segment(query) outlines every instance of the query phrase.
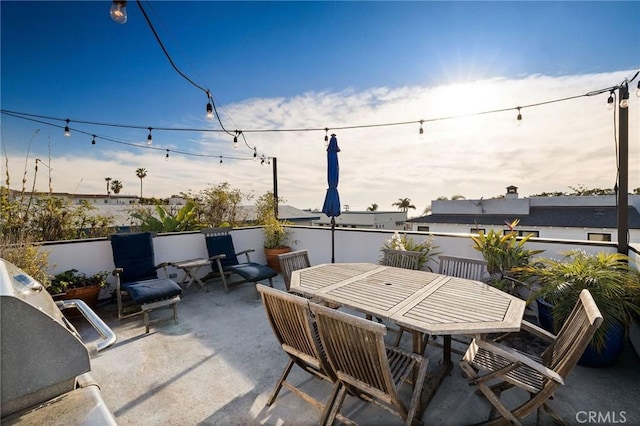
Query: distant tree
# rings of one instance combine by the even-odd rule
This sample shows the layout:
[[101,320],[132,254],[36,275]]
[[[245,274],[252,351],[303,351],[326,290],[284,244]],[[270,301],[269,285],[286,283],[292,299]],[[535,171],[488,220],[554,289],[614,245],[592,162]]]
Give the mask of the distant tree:
[[139,168],[137,169],[136,170],[136,175],[140,180],[140,197],[142,200],[142,184],[143,180],[147,175],[147,170],[144,168]]
[[379,207],[377,203],[372,203],[371,206],[367,207],[366,210],[367,211],[373,212],[378,210],[378,206]]
[[543,192],[539,194],[534,194],[530,197],[550,197],[573,196],[598,196],[615,195],[614,189],[591,188],[587,188],[583,185],[579,185],[576,187],[568,187],[572,190],[569,192],[556,191],[550,192]]
[[393,203],[392,206],[396,206],[400,210],[404,212],[407,212],[409,208],[410,209],[416,209],[416,207],[415,206],[411,204],[411,200],[408,198],[400,198],[397,202]]
[[451,200],[465,200],[466,198],[465,196],[457,194],[458,195],[455,195],[451,196]]
[[635,188],[633,191],[633,194],[636,195],[640,195],[640,187],[637,187],[639,188]]
[[435,200],[448,200],[448,197],[444,196],[440,196]]
[[428,206],[427,205],[423,211],[423,215],[427,215],[432,212],[432,207],[433,206],[429,205]]
[[114,193],[115,194],[119,194],[121,190],[123,187],[122,183],[118,180],[112,180],[111,183],[111,189]]
[[108,197],[110,194],[110,181],[113,180],[109,177],[105,177],[107,193]]
[[184,198],[193,200],[197,205],[198,221],[205,226],[215,227],[223,224],[231,226],[236,226],[246,221],[246,213],[241,208],[243,200],[249,200],[251,196],[244,194],[238,189],[231,188],[229,183],[225,182],[213,187],[207,188],[195,194],[189,192],[185,194],[181,193]]

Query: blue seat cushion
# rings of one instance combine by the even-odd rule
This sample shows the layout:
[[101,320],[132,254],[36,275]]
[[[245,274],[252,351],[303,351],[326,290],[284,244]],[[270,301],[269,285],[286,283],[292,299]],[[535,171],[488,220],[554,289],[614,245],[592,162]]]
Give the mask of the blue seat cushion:
[[182,289],[177,283],[170,279],[166,278],[160,278],[158,279],[152,279],[148,280],[131,282],[122,284],[122,289],[127,291],[134,301],[139,304],[148,303],[172,298],[175,296],[182,294]]
[[249,281],[254,282],[274,277],[277,275],[277,272],[268,266],[259,264],[254,262],[249,262],[231,266],[225,269],[225,271],[229,271],[233,273],[236,273],[244,278]]
[[232,236],[227,234],[227,235],[208,236],[205,238],[209,258],[218,255],[223,254],[226,256],[221,261],[223,270],[227,270],[229,266],[237,265],[238,261],[233,243]]
[[148,232],[142,233],[115,234],[110,237],[113,254],[114,265],[118,268],[122,268],[121,280],[124,282],[130,282],[158,278],[157,271],[155,267],[152,234]]

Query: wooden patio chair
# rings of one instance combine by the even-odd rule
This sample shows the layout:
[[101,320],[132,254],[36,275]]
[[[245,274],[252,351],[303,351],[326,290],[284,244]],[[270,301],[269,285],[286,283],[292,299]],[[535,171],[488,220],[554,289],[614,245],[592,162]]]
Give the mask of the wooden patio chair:
[[[262,298],[263,305],[274,333],[284,352],[289,356],[289,360],[268,399],[266,405],[271,406],[276,399],[283,386],[323,412],[327,405],[316,399],[286,380],[293,366],[296,365],[314,376],[332,383],[336,382],[336,375],[327,360],[319,338],[316,325],[309,309],[309,300],[296,295],[258,284],[257,289]],[[344,416],[340,416],[339,420],[346,424],[355,424]]]
[[[419,270],[419,263],[421,252],[415,251],[388,249],[383,249],[384,256],[383,254],[382,265],[414,270]],[[404,331],[414,333],[416,332],[400,326],[398,330],[390,330],[396,333],[396,337],[393,344],[395,346],[399,346]],[[367,319],[372,319],[372,317],[368,314]],[[378,319],[378,323],[382,321]]]
[[[115,267],[113,274],[116,278],[116,299],[119,319],[127,318],[139,314],[143,315],[146,333],[149,333],[149,312],[160,307],[169,306],[173,309],[174,322],[178,324],[177,303],[181,301],[182,289],[176,282],[168,278],[159,278],[157,270],[166,267],[166,263],[155,265],[153,242],[154,233],[148,232],[128,233],[114,234],[109,237],[111,243],[113,260]],[[134,310],[127,310],[127,304],[133,305]]]
[[[532,356],[503,345],[494,341],[473,340],[460,364],[465,373],[471,378],[469,384],[478,386],[478,390],[484,395],[493,406],[490,415],[490,423],[498,423],[508,421],[514,424],[520,424],[520,420],[536,410],[540,425],[542,408],[551,415],[556,422],[564,423],[551,409],[546,402],[560,386],[564,385],[567,377],[576,364],[603,320],[602,316],[589,291],[585,289],[580,294],[579,300],[557,336],[523,320],[523,329],[551,343],[540,357]],[[507,408],[500,399],[501,392],[514,387],[528,391],[530,399],[516,408]],[[492,419],[497,410],[503,418]],[[497,379],[501,381],[490,386],[488,382]]]
[[383,249],[384,257],[383,255],[382,265],[397,267],[406,269],[417,270],[419,269],[419,263],[421,252],[416,251],[412,251],[389,249]]
[[[438,260],[439,266],[438,273],[444,275],[467,279],[478,281],[483,281],[483,278],[488,274],[486,261],[477,259],[455,256],[439,255]],[[452,336],[451,340],[468,345],[470,342],[470,338]],[[441,347],[442,345],[433,340],[427,342],[434,346]],[[463,351],[452,347],[452,352],[463,355]],[[433,336],[434,340],[437,337]]]
[[290,291],[291,276],[293,271],[306,268],[311,266],[308,253],[308,250],[298,250],[278,255],[282,275],[285,285],[287,291]]
[[[277,272],[267,266],[251,261],[249,253],[254,252],[253,248],[236,253],[229,227],[221,227],[219,228],[208,228],[200,230],[204,235],[209,258],[212,264],[212,274],[221,278],[224,288],[225,293],[229,293],[229,287],[250,282],[256,284],[260,281],[268,279],[270,287],[273,287],[272,277],[277,276]],[[241,275],[243,280],[227,283],[227,277],[233,274]],[[246,262],[240,262],[239,257],[243,255],[246,256]]]
[[[278,257],[280,264],[282,276],[286,286],[287,292],[291,292],[290,287],[292,272],[297,270],[306,268],[311,266],[308,253],[308,250],[304,249],[278,255]],[[317,303],[337,309],[341,305],[325,302],[318,299],[293,292],[294,294],[308,299],[315,303]]]
[[[330,364],[338,379],[334,385],[331,399],[333,403],[327,406],[320,421],[321,425],[332,425],[334,420],[339,413],[347,392],[364,400],[374,404],[402,418],[407,426],[420,421],[415,417],[420,413],[421,394],[427,371],[428,361],[423,356],[385,345],[383,340],[387,330],[384,325],[322,306],[311,304],[311,310],[315,315],[321,341]],[[413,390],[408,406],[401,396],[399,390],[401,385],[409,381],[413,377]]]
[[441,255],[438,257],[439,267],[438,273],[445,275],[474,280],[481,282],[487,273],[487,262],[483,260],[461,257]]

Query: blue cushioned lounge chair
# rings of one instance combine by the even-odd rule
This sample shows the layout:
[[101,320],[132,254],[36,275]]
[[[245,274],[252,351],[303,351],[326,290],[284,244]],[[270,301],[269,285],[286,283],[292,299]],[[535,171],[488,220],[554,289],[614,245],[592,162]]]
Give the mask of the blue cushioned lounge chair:
[[[209,259],[212,263],[213,274],[220,277],[222,280],[225,292],[229,293],[229,287],[249,282],[256,284],[260,281],[268,279],[270,287],[273,287],[272,277],[277,276],[277,272],[268,266],[251,261],[249,253],[254,252],[254,249],[250,249],[239,252],[235,251],[232,237],[229,232],[232,228],[226,227],[220,228],[209,228],[200,230],[205,236],[205,238]],[[244,280],[227,283],[227,277],[233,274],[241,275]],[[246,262],[240,263],[237,258],[242,255],[246,255]],[[256,294],[259,296],[256,289]]]
[[[119,319],[126,318],[143,313],[146,332],[149,333],[149,320],[148,313],[153,309],[165,306],[172,306],[174,319],[177,324],[177,304],[180,300],[182,289],[177,283],[168,278],[159,278],[157,270],[166,264],[155,265],[153,242],[153,234],[148,232],[141,233],[115,234],[110,237],[113,254],[114,264],[116,268],[113,273],[116,278],[116,290]],[[125,312],[129,306],[124,306],[123,295],[128,295],[136,308],[132,311]]]

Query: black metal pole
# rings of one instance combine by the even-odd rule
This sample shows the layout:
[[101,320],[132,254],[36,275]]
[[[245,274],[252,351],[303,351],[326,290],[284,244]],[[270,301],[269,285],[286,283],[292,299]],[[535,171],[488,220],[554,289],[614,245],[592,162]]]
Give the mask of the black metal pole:
[[629,146],[628,141],[628,106],[622,107],[621,101],[629,96],[627,83],[625,82],[619,89],[619,98],[618,111],[619,115],[618,126],[619,151],[618,155],[619,161],[617,199],[617,227],[618,253],[627,255],[629,250],[628,231],[628,193],[629,155],[628,150]]
[[335,263],[335,243],[334,239],[335,227],[335,217],[332,216],[331,221],[331,240],[332,252],[331,263]]
[[273,156],[272,160],[273,180],[273,186],[274,208],[274,214],[277,220],[278,218],[278,193],[277,170],[277,158]]

